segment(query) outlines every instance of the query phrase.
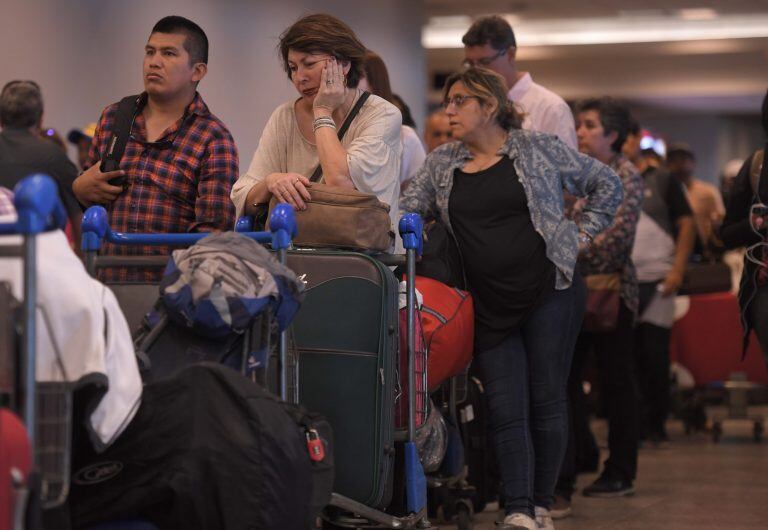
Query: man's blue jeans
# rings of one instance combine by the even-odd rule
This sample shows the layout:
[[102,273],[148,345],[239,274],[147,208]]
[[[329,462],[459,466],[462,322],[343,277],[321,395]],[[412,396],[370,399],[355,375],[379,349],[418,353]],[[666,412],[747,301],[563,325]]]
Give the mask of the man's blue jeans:
[[545,296],[524,322],[498,345],[477,355],[476,359],[485,388],[489,412],[489,432],[494,446],[502,482],[502,490],[507,514],[518,512],[534,517],[534,506],[550,507],[553,501],[553,493],[566,446],[568,425],[566,387],[576,338],[582,323],[586,296],[586,291],[581,277],[576,272],[572,287],[559,291],[553,290]]

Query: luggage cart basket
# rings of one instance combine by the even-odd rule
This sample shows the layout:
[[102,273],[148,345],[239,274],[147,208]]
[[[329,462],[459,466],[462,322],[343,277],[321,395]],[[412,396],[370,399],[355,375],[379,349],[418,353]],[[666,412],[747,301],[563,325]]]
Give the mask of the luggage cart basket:
[[[0,256],[23,259],[23,301],[21,305],[21,322],[17,329],[19,343],[18,354],[2,355],[9,362],[3,369],[10,371],[11,391],[8,401],[10,406],[19,410],[26,428],[32,459],[32,469],[25,482],[18,476],[13,485],[19,498],[30,504],[32,510],[52,508],[60,505],[66,500],[69,490],[72,414],[72,390],[59,352],[55,351],[59,362],[60,380],[55,382],[37,382],[36,377],[37,355],[37,314],[42,314],[45,325],[45,311],[37,312],[37,235],[62,228],[66,225],[66,214],[58,197],[57,186],[52,178],[43,174],[34,174],[20,181],[14,189],[14,204],[17,215],[16,222],[0,224],[0,235],[23,235],[22,245],[0,245]],[[13,518],[20,529],[24,525],[25,513],[16,513]],[[19,512],[29,512],[23,505],[16,505]],[[37,491],[40,495],[38,500],[28,496]],[[8,340],[5,345],[14,345],[15,340]]]
[[[106,210],[100,206],[92,206],[84,213],[82,227],[82,247],[88,272],[94,277],[98,268],[119,267],[165,267],[169,256],[123,256],[97,255],[104,242],[120,245],[182,246],[194,245],[210,233],[177,233],[169,234],[147,233],[124,233],[111,231]],[[289,330],[281,331],[276,348],[271,347],[269,322],[273,319],[268,317],[262,318],[261,337],[248,336],[243,342],[243,373],[250,372],[255,380],[276,393],[284,400],[298,395],[298,385],[292,382],[298,380],[298,358],[289,348]],[[279,263],[286,265],[287,251],[297,231],[293,208],[287,204],[280,204],[270,214],[270,231],[253,231],[246,221],[238,220],[237,231],[261,244],[269,244],[276,253]],[[130,323],[136,323],[137,317],[131,318],[131,313],[142,315],[157,299],[157,285],[137,285],[126,284],[112,287]],[[249,353],[254,350],[253,340],[261,340],[260,347],[266,347],[267,355],[258,363],[258,370],[249,370]],[[271,374],[279,374],[279,380],[273,381]],[[136,287],[142,286],[150,288],[142,291]]]

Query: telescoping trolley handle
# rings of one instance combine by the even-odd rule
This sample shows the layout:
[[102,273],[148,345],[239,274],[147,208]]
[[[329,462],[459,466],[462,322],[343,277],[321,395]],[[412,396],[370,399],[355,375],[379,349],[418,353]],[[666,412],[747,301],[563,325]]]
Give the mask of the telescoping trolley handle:
[[37,235],[46,231],[62,228],[66,225],[66,215],[58,196],[56,184],[51,177],[43,174],[35,174],[24,179],[17,184],[14,190],[14,204],[17,215],[17,222],[0,224],[0,234],[21,234],[24,238],[22,254],[23,260],[24,282],[22,365],[23,411],[24,420],[28,433],[31,450],[31,454],[35,455],[36,445],[36,382],[35,378],[36,360],[36,302],[37,298],[36,271],[36,249]]

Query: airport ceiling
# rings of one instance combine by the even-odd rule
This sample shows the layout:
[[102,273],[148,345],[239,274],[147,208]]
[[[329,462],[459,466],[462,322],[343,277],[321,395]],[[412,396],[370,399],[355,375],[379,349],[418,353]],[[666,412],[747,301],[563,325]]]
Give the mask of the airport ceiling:
[[577,18],[612,17],[626,15],[659,15],[672,14],[682,9],[712,9],[723,15],[732,15],[768,12],[768,0],[724,0],[718,1],[694,0],[594,0],[583,2],[577,2],[558,0],[424,0],[425,12],[428,17],[462,15],[477,16],[494,13],[511,14],[527,20]]

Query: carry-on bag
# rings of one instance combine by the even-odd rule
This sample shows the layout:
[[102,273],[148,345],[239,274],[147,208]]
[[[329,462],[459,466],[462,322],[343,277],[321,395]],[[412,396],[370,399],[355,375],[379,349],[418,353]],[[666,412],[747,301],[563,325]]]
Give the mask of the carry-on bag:
[[298,406],[287,404],[241,375],[218,364],[202,363],[184,369],[175,376],[145,386],[142,403],[132,422],[116,441],[102,453],[93,452],[87,443],[80,443],[73,474],[70,506],[74,528],[85,528],[98,523],[135,518],[148,519],[161,529],[266,529],[307,530],[322,507],[330,500],[333,481],[333,442],[329,424],[321,416],[308,413]]
[[474,311],[472,298],[469,293],[449,286],[431,278],[416,276],[416,287],[423,297],[421,316],[428,353],[428,389],[435,390],[445,380],[466,370],[472,358],[474,347]]
[[298,274],[303,275],[307,284],[304,302],[293,323],[294,334],[299,358],[300,403],[324,415],[333,427],[336,451],[336,466],[334,492],[374,508],[382,508],[389,505],[392,495],[394,451],[394,433],[395,371],[398,348],[398,283],[392,272],[380,262],[363,254],[325,251],[296,251],[288,253],[288,266]]

